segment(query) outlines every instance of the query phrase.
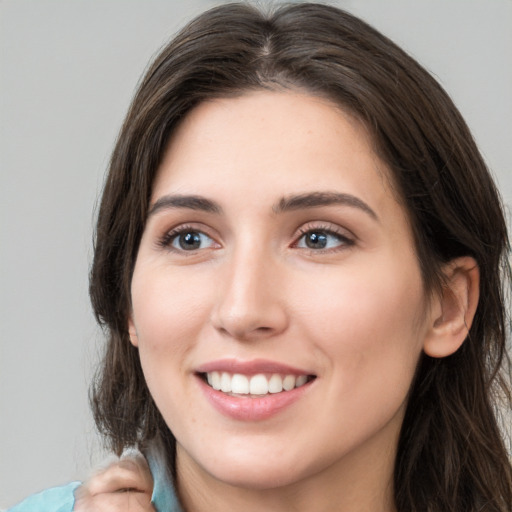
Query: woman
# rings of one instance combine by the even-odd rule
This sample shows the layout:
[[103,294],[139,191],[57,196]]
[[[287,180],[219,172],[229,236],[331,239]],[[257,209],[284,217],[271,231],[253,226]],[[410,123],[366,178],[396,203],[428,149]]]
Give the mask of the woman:
[[[505,339],[506,227],[495,186],[461,116],[439,85],[413,59],[361,21],[332,7],[309,4],[282,7],[267,17],[250,6],[233,4],[211,10],[190,23],[155,60],[137,92],[115,147],[99,213],[94,263],[91,274],[91,295],[97,318],[110,334],[107,352],[92,396],[96,422],[116,453],[136,445],[147,458],[150,470],[139,460],[140,476],[102,488],[138,498],[145,508],[152,493],[156,510],[262,510],[503,511],[512,509],[512,471],[497,423],[495,406],[500,389],[508,397]],[[104,506],[94,480],[79,491],[75,509]]]

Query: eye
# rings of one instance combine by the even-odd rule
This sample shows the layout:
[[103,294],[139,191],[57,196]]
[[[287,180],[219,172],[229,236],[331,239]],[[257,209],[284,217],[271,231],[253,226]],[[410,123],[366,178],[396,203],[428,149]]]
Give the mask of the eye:
[[315,228],[303,231],[301,236],[296,243],[296,248],[303,248],[313,250],[326,250],[340,248],[340,247],[353,245],[354,241],[339,233],[334,232],[333,230],[320,228]]
[[181,228],[172,231],[165,236],[161,243],[164,246],[169,247],[177,251],[185,251],[190,252],[210,248],[216,245],[213,239],[201,231],[189,228]]

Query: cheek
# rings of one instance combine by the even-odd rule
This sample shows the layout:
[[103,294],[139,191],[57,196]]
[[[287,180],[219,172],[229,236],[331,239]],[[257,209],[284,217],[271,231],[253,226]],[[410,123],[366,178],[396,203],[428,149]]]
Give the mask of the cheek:
[[143,267],[135,269],[131,287],[134,324],[137,332],[139,357],[148,387],[157,405],[170,427],[174,431],[173,418],[179,417],[183,407],[187,407],[189,418],[195,422],[194,411],[188,396],[181,386],[188,369],[186,361],[195,344],[207,316],[205,304],[208,300],[206,291],[200,292],[200,279],[189,279],[178,272],[172,272],[164,265],[152,265],[145,262]]
[[317,322],[308,322],[304,329],[308,329],[309,337],[315,341],[317,358],[324,363],[325,403],[337,404],[328,410],[320,408],[318,421],[330,426],[333,438],[338,438],[342,427],[342,437],[357,443],[358,436],[370,436],[394,419],[400,423],[422,346],[422,334],[417,322],[423,305],[422,287],[419,281],[412,287],[407,282],[381,276],[380,280],[372,279],[370,275],[368,279],[344,279],[336,285],[337,291],[327,296],[322,293],[322,305],[311,305],[309,318],[316,318]]
[[329,371],[338,376],[343,382],[342,390],[351,393],[372,383],[376,386],[392,381],[402,392],[409,387],[421,351],[424,333],[422,318],[424,306],[423,289],[419,272],[408,272],[390,264],[377,266],[373,272],[366,265],[363,273],[353,269],[331,277],[327,284],[308,296],[303,297],[301,316],[303,320],[302,329],[308,332],[309,338],[315,340],[317,351],[324,356]]
[[157,353],[182,351],[188,349],[185,342],[193,332],[199,330],[204,322],[205,310],[204,303],[208,300],[205,293],[201,293],[200,279],[187,279],[188,276],[157,267],[151,268],[146,267],[143,272],[135,270],[132,282],[132,296],[134,321],[138,336],[141,353],[148,351]]

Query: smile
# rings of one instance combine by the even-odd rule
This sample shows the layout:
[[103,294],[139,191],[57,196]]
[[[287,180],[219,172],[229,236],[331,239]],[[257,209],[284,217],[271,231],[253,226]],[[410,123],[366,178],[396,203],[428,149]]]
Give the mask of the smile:
[[312,376],[287,374],[285,375],[276,373],[270,374],[261,373],[253,375],[247,375],[239,373],[235,373],[215,371],[203,373],[204,377],[209,386],[215,390],[234,396],[253,396],[258,397],[266,395],[287,392],[304,385],[315,377]]

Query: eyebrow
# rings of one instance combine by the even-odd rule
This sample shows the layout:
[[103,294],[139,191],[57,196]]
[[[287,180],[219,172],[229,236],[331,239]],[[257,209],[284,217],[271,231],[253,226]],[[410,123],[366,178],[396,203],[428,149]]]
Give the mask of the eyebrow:
[[311,193],[306,193],[298,195],[293,195],[282,198],[277,205],[272,208],[275,213],[279,213],[301,209],[335,205],[340,205],[352,207],[360,209],[374,219],[378,221],[379,219],[374,210],[366,203],[357,197],[350,194],[331,192],[315,192]]
[[213,201],[201,196],[191,195],[167,195],[158,199],[151,207],[148,213],[148,217],[157,213],[162,210],[175,209],[188,209],[218,214],[222,213],[221,207]]
[[[358,208],[367,214],[375,220],[379,220],[378,216],[369,205],[357,197],[350,194],[333,192],[313,192],[296,195],[292,195],[281,198],[272,208],[273,212],[278,214],[296,210],[326,206],[336,205],[340,205]],[[192,195],[165,195],[158,199],[151,207],[148,213],[148,217],[153,215],[163,210],[174,209],[187,209],[217,214],[222,214],[222,207],[217,203],[202,196]]]

